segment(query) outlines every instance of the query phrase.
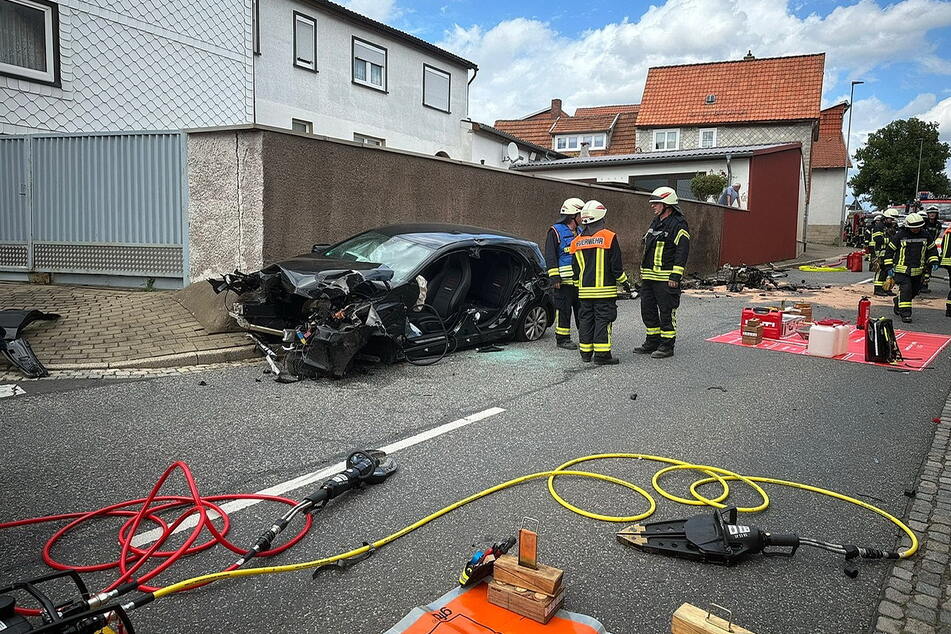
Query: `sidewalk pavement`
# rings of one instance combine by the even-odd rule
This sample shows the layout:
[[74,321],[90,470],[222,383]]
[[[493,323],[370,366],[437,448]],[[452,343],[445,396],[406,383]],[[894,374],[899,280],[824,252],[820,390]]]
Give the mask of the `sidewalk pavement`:
[[774,262],[773,265],[786,267],[815,264],[821,262],[834,260],[845,257],[847,254],[860,249],[847,246],[834,246],[811,243],[807,243],[805,250],[801,255],[793,259],[780,262]]
[[[23,335],[43,364],[52,371],[59,370],[162,368],[235,361],[256,356],[255,348],[242,333],[209,334],[188,310],[175,300],[175,291],[139,291],[77,286],[42,285],[0,282],[0,309],[37,309],[62,315],[59,320],[35,322],[26,328]],[[19,372],[0,357],[0,374]]]
[[906,632],[916,634],[951,633],[951,540],[951,395],[949,395],[936,430],[931,449],[924,461],[918,477],[914,498],[903,521],[917,534],[921,548],[913,557],[896,562],[886,582],[875,625],[875,633],[897,634]]

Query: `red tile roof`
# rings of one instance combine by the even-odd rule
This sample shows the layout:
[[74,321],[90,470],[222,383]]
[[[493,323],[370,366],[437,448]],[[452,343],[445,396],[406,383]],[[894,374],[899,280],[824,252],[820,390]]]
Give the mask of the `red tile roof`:
[[605,115],[564,117],[557,120],[552,130],[552,134],[562,134],[578,132],[597,132],[610,130],[618,116],[617,114],[603,114]]
[[812,144],[811,163],[812,168],[843,168],[851,165],[847,156],[847,152],[842,133],[842,125],[844,114],[848,107],[848,103],[841,103],[821,111],[819,125],[819,139]]
[[[649,69],[642,101],[637,116],[637,126],[642,127],[813,119],[818,119],[822,87],[825,53],[810,55],[660,67]],[[705,104],[707,95],[715,95],[715,104]]]
[[636,114],[640,104],[626,104],[624,105],[615,105],[588,107],[576,108],[574,117],[605,114],[630,113]]
[[555,121],[548,119],[510,120],[496,120],[493,127],[494,127],[504,132],[534,144],[545,147],[552,147],[552,140],[549,131]]
[[[573,117],[564,113],[559,117],[554,117],[554,109],[550,108],[517,120],[496,120],[494,127],[528,142],[545,147],[552,147],[553,135],[584,132],[612,131],[609,146],[604,150],[593,150],[589,153],[593,156],[633,153],[636,145],[636,135],[635,126],[639,104],[625,104],[577,108]],[[560,112],[560,100],[552,100],[557,103]],[[577,152],[563,152],[572,155],[577,155]]]

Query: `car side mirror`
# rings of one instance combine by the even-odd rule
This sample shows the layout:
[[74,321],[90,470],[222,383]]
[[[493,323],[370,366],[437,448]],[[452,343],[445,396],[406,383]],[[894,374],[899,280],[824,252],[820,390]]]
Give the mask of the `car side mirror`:
[[317,243],[319,244],[314,244],[312,247],[312,253],[318,253],[324,251],[327,247],[331,246],[329,244],[325,243]]

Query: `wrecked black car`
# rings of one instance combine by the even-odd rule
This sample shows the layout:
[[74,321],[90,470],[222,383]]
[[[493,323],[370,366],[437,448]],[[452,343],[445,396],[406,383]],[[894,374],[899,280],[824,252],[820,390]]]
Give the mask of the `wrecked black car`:
[[511,340],[530,341],[540,339],[554,320],[554,309],[542,255],[537,244],[501,232],[466,226],[435,224],[405,224],[372,229],[334,245],[315,245],[312,252],[270,265],[257,273],[232,273],[209,281],[217,293],[233,291],[239,295],[231,313],[242,328],[282,339],[286,353],[281,372],[296,377],[323,375],[344,376],[357,358],[387,363],[402,359],[418,363],[431,363],[453,350]]

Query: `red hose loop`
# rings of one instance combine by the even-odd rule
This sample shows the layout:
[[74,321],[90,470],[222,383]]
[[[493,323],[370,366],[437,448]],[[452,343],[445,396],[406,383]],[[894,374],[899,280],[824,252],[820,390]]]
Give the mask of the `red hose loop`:
[[[88,512],[68,513],[0,523],[0,529],[58,521],[71,520],[65,525],[58,529],[42,548],[42,556],[45,563],[56,570],[74,570],[78,572],[94,572],[116,569],[120,576],[102,591],[109,591],[134,578],[140,582],[139,591],[152,592],[158,587],[143,584],[165,571],[181,558],[207,550],[216,545],[221,545],[239,555],[244,555],[247,549],[236,546],[226,538],[231,526],[231,519],[218,503],[237,500],[254,500],[271,501],[296,506],[298,501],[279,496],[256,494],[234,494],[202,496],[187,464],[178,460],[168,467],[152,488],[147,497],[122,502]],[[64,536],[89,521],[110,517],[128,517],[118,531],[119,557],[113,561],[80,565],[61,562],[53,558],[51,551]],[[154,523],[161,529],[161,536],[147,548],[133,546],[132,541],[143,521]],[[197,524],[182,544],[174,550],[160,550],[181,524],[197,514]],[[287,550],[306,536],[314,521],[310,514],[304,516],[304,525],[296,535],[283,544],[259,553],[258,557],[268,557]],[[184,476],[189,495],[158,495],[168,478],[178,470]],[[160,514],[182,510],[177,518],[169,524]],[[40,611],[17,608],[18,613],[38,615]],[[206,529],[211,535],[206,541],[195,544]],[[209,509],[220,518],[220,529],[209,515]]]

